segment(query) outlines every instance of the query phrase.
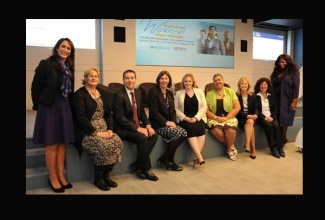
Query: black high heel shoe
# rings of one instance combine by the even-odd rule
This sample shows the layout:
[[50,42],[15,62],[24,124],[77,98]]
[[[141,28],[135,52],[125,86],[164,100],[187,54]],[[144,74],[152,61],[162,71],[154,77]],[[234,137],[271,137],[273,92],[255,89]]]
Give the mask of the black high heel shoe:
[[56,193],[60,193],[65,192],[65,189],[62,185],[61,188],[54,188],[51,183],[50,179],[48,179],[48,182],[52,190]]
[[167,160],[167,159],[161,157],[158,159],[158,163],[160,166],[163,165],[167,168],[165,169],[171,169],[172,163]]
[[59,181],[60,183],[64,189],[69,189],[73,188],[73,185],[69,183],[68,183],[65,185],[62,184],[60,180]]
[[250,150],[247,150],[245,144],[244,147],[246,153],[250,153]]

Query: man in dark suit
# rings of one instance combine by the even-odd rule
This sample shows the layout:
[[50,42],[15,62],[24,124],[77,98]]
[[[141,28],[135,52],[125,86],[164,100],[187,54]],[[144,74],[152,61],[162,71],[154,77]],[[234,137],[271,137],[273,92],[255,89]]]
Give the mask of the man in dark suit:
[[229,31],[225,31],[224,34],[224,41],[225,55],[232,56],[234,56],[234,44],[235,43],[231,42],[230,36],[230,32]]
[[[123,88],[115,93],[113,99],[113,108],[114,130],[120,137],[122,139],[130,142],[136,144],[137,148],[137,160],[131,164],[131,168],[135,171],[138,176],[153,181],[157,181],[158,177],[151,171],[151,167],[150,154],[157,142],[158,136],[153,128],[152,128],[144,109],[143,102],[140,90],[135,89],[136,78],[136,74],[134,70],[126,70],[123,74],[123,80],[124,88]],[[132,95],[131,96],[132,91],[135,99],[136,107],[136,115],[133,114]],[[141,124],[137,125],[137,120],[139,120]]]

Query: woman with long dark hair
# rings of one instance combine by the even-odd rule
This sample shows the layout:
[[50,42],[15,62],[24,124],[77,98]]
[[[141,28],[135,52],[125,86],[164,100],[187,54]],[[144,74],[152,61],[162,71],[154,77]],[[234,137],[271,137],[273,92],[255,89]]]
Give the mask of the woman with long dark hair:
[[59,193],[63,192],[67,189],[72,188],[72,184],[68,182],[64,174],[64,165],[66,153],[66,145],[73,143],[75,139],[72,112],[72,96],[74,92],[75,53],[75,48],[73,42],[68,38],[61,38],[56,43],[52,51],[52,55],[45,60],[41,60],[36,69],[31,88],[31,92],[33,104],[33,110],[37,110],[33,138],[33,144],[46,144],[45,160],[49,175],[48,181],[54,192]]
[[271,81],[277,101],[278,113],[277,112],[278,122],[280,127],[283,146],[288,142],[286,135],[288,127],[293,125],[294,118],[296,110],[297,105],[297,101],[299,93],[300,80],[299,71],[296,65],[292,59],[288,54],[282,54],[278,56],[275,62],[273,71],[270,77]]

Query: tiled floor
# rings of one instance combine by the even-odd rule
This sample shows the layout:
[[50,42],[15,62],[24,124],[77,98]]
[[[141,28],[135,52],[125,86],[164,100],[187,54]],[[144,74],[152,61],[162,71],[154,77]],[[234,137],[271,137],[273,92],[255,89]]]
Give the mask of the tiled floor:
[[26,195],[90,195],[96,195],[100,194],[107,195],[121,194],[138,195],[148,194],[153,195],[163,194],[166,195],[183,195],[187,194],[206,195],[225,195],[225,194],[238,195],[303,195],[303,155],[292,141],[285,146],[286,157],[278,159],[272,156],[267,148],[259,149],[255,160],[251,159],[248,153],[239,153],[236,161],[232,161],[225,157],[220,157],[207,160],[205,165],[193,168],[191,163],[183,164],[184,170],[180,172],[168,171],[162,168],[158,169],[153,169],[153,171],[160,179],[156,182],[140,179],[133,174],[127,174],[114,176],[111,178],[119,184],[117,188],[112,188],[108,191],[102,191],[93,185],[93,180],[73,183],[73,188],[67,190],[63,193],[55,193],[48,187],[26,191]]

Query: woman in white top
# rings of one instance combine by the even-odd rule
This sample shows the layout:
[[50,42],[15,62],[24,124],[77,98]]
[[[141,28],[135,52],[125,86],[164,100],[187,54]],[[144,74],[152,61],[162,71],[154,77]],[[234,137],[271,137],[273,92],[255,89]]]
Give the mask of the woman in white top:
[[193,162],[193,167],[196,164],[203,165],[205,162],[201,153],[205,142],[205,132],[207,117],[206,118],[207,105],[204,93],[202,89],[197,88],[196,81],[194,77],[191,73],[188,73],[183,76],[181,85],[182,89],[176,92],[175,99],[175,103],[176,115],[177,123],[187,131],[187,138],[188,142],[192,149],[195,155]]

